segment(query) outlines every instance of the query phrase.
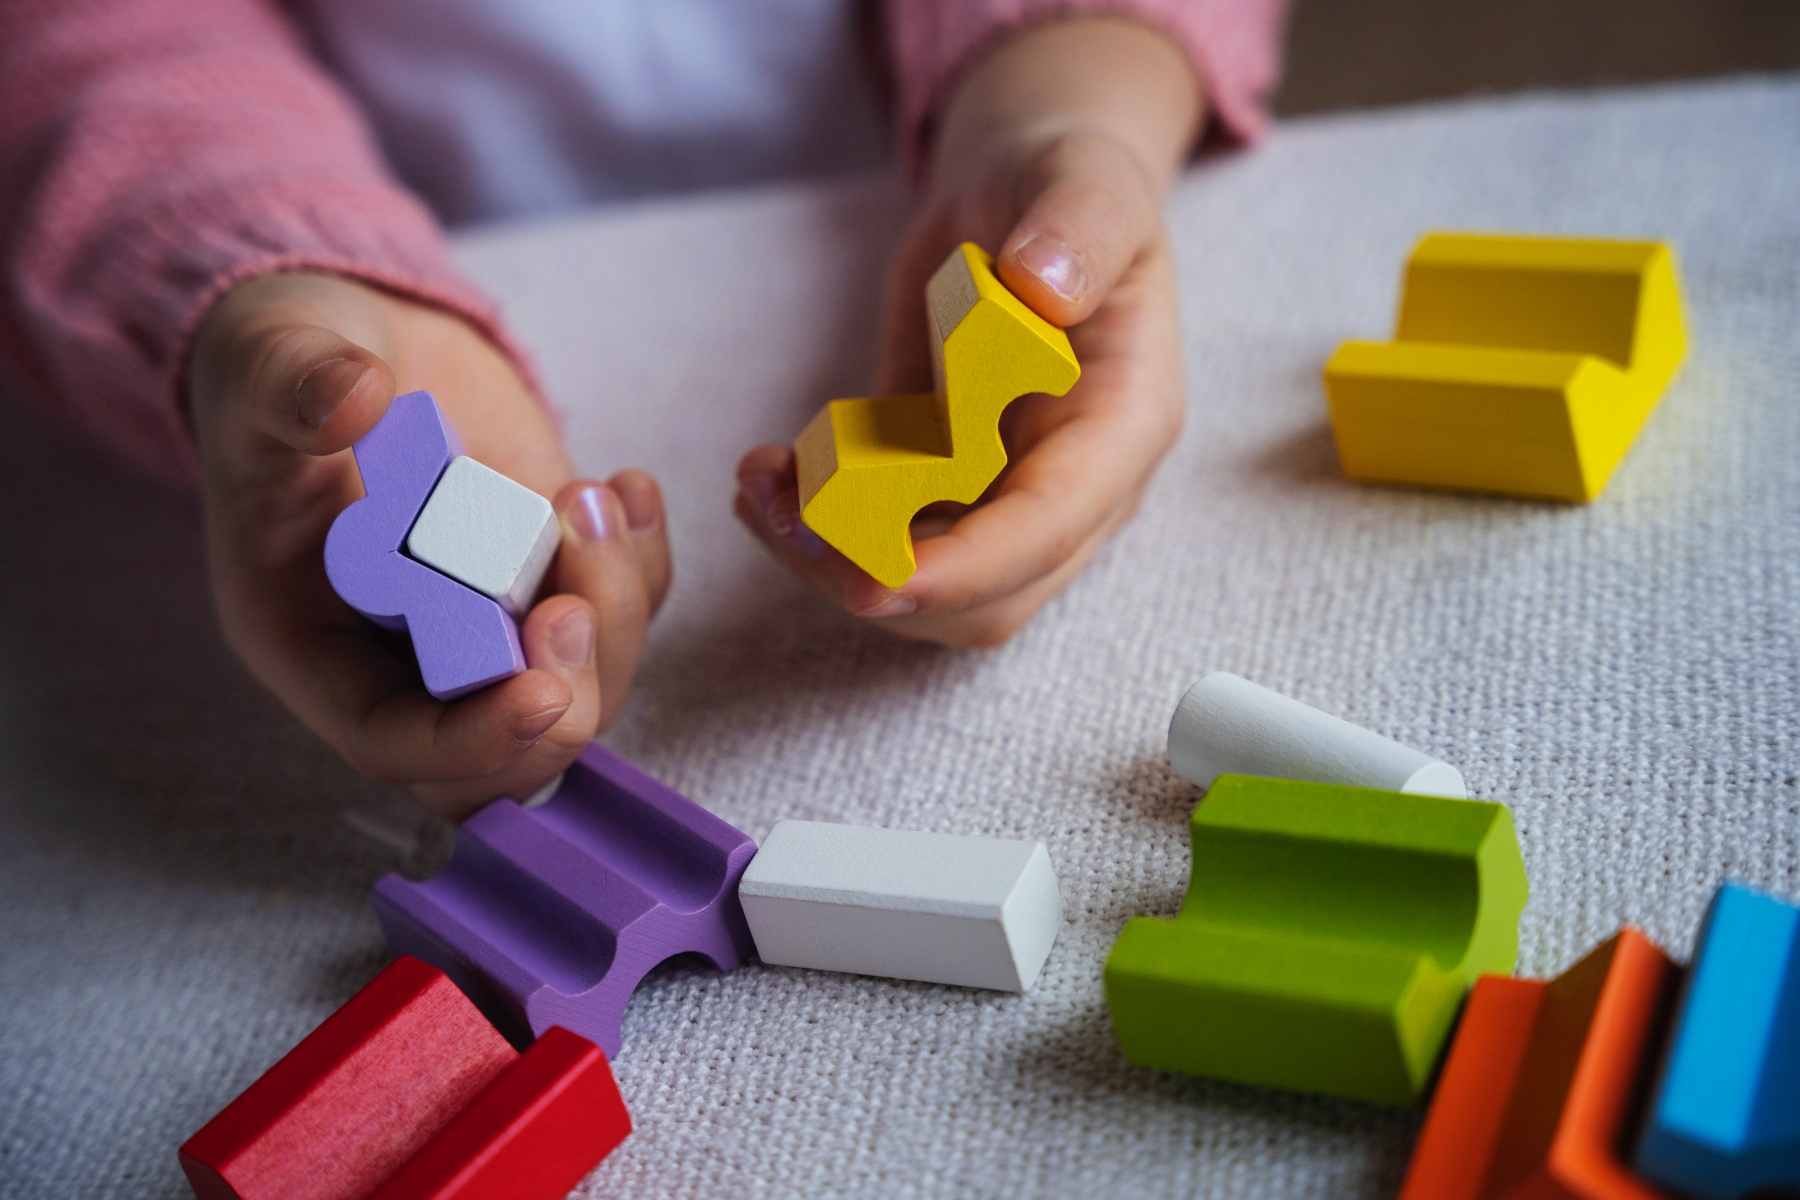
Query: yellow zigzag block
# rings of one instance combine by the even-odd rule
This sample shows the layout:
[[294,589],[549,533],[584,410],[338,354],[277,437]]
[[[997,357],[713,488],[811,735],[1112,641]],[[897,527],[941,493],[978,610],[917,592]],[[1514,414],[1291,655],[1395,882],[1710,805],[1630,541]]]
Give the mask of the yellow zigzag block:
[[802,521],[814,532],[887,587],[899,588],[917,569],[909,527],[913,515],[938,500],[973,504],[998,475],[1008,460],[997,428],[1001,412],[1014,398],[1031,393],[1065,394],[1081,371],[1066,335],[1026,307],[993,275],[991,258],[974,243],[963,243],[927,282],[926,297],[936,389],[932,393],[831,401],[804,429],[796,443]]
[[1344,471],[1353,479],[1586,502],[1603,489],[1683,359],[1686,340],[1672,252],[1663,243],[1440,233],[1424,236],[1409,258],[1394,343],[1347,342],[1338,349],[1323,371],[1331,417]]

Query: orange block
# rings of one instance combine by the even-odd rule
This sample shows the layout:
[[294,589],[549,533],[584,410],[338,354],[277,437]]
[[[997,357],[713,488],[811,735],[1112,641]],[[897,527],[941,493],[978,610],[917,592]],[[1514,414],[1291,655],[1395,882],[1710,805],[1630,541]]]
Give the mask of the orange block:
[[1669,1200],[1668,1195],[1633,1174],[1625,1167],[1620,1152],[1650,1079],[1675,996],[1680,972],[1642,932],[1628,926],[1549,984],[1490,975],[1479,978],[1470,997],[1400,1195],[1402,1200]]

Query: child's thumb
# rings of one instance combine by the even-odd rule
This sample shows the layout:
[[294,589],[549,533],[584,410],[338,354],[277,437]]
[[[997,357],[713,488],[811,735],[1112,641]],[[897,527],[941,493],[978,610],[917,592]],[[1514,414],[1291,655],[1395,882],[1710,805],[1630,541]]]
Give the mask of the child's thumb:
[[264,434],[296,450],[312,455],[331,454],[346,448],[370,430],[386,410],[396,391],[392,372],[378,356],[329,329],[313,324],[278,325],[256,332],[241,348],[241,396],[252,423]]
[[1076,324],[1092,314],[1159,228],[1157,192],[1128,149],[1105,138],[1078,135],[1061,139],[1026,169],[1021,189],[1023,214],[1003,244],[996,263],[999,276],[1015,294],[1046,320],[1061,327]]

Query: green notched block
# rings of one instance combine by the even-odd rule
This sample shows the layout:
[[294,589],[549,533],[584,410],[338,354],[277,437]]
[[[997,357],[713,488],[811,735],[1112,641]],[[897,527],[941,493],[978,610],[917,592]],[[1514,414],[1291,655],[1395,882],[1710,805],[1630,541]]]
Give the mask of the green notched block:
[[1510,974],[1516,961],[1518,922],[1527,897],[1527,881],[1510,813],[1498,804],[1277,779],[1221,776],[1191,817],[1193,877],[1176,918],[1134,918],[1126,925],[1105,963],[1105,988],[1114,1026],[1126,1057],[1139,1065],[1397,1105],[1418,1104],[1466,992],[1480,973]]

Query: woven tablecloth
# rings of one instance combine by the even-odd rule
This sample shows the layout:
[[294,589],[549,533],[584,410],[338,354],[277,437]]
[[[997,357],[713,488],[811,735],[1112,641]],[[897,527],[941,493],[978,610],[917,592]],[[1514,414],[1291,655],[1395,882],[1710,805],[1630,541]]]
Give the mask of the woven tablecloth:
[[[1037,987],[1023,996],[750,965],[728,975],[680,962],[658,970],[632,1000],[615,1069],[638,1129],[581,1188],[588,1197],[741,1196],[1388,1196],[1403,1175],[1417,1114],[1150,1072],[1122,1060],[1103,1009],[1101,962],[1128,916],[1175,912],[1186,884],[1192,789],[1166,765],[1165,724],[1182,689],[1208,670],[1226,668],[1458,764],[1476,795],[1512,807],[1531,880],[1519,970],[1553,975],[1626,921],[1685,956],[1710,891],[1727,876],[1794,898],[1800,884],[1800,77],[1494,100],[1293,121],[1259,150],[1197,165],[1169,201],[1181,282],[1191,417],[1132,526],[1013,643],[979,654],[899,643],[823,609],[772,566],[728,514],[735,457],[755,441],[790,439],[821,402],[867,386],[882,262],[906,205],[888,180],[792,185],[621,208],[464,237],[459,253],[536,353],[584,471],[647,466],[666,486],[679,569],[628,711],[606,742],[755,837],[788,817],[1045,840],[1060,878],[1066,922]],[[383,872],[430,873],[453,836],[403,794],[359,781],[249,680],[215,632],[194,505],[122,479],[40,418],[8,402],[0,419],[0,1195],[178,1198],[177,1145],[381,968],[385,952],[365,894]],[[1317,376],[1339,340],[1388,337],[1401,267],[1413,239],[1434,227],[1670,239],[1679,254],[1691,357],[1603,497],[1587,507],[1358,487],[1339,473]]]

